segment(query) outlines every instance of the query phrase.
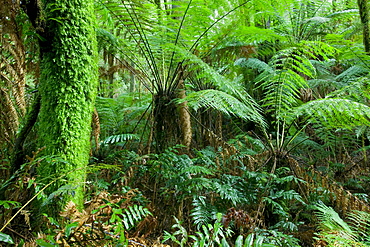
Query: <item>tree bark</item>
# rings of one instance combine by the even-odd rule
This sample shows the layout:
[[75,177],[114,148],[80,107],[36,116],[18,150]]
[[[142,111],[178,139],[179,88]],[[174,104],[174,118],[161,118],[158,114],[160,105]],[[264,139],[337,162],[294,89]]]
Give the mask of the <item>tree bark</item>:
[[63,196],[52,211],[58,213],[65,204],[71,200],[82,209],[84,193],[84,185],[86,174],[86,168],[89,158],[91,125],[93,109],[96,96],[97,84],[97,48],[95,32],[94,0],[43,0],[45,27],[43,35],[44,40],[41,44],[41,53],[42,59],[39,91],[41,96],[41,104],[38,122],[39,145],[46,148],[43,154],[50,157],[55,156],[62,158],[66,162],[58,162],[54,160],[50,162],[41,162],[38,171],[40,178],[47,178],[51,176],[58,177],[62,175],[66,175],[63,180],[57,180],[48,190],[49,194],[65,184],[71,185],[73,192]]
[[[186,101],[178,105],[179,115],[182,138],[182,145],[184,145],[187,151],[191,150],[190,149],[192,138],[191,117],[189,112],[189,108],[187,103]],[[181,80],[178,87],[178,98],[183,100],[186,96],[186,92],[183,79]]]
[[358,0],[357,2],[358,4],[361,22],[363,26],[363,43],[365,48],[365,52],[368,54],[370,54],[370,39],[369,20],[368,5],[368,1],[366,0]]

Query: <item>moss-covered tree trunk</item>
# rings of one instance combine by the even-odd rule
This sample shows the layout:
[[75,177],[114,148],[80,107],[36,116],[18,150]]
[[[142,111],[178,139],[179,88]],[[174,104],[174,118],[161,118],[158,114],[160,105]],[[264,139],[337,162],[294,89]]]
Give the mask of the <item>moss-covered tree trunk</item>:
[[[45,23],[43,35],[44,41],[40,43],[42,59],[39,91],[41,95],[41,104],[38,122],[39,145],[46,147],[44,155],[55,155],[67,161],[66,163],[52,163],[42,162],[39,167],[38,172],[41,178],[56,175],[69,174],[64,178],[51,186],[50,192],[65,184],[70,184],[73,188],[74,192],[60,200],[57,206],[62,207],[67,201],[71,200],[81,207],[83,202],[84,188],[84,183],[86,175],[86,168],[89,158],[91,123],[97,85],[97,53],[95,31],[95,24],[93,4],[93,0],[43,0],[43,19]],[[58,212],[60,208],[53,210]]]
[[368,5],[368,1],[366,0],[357,0],[358,4],[361,22],[363,26],[363,43],[365,48],[365,52],[368,54],[370,54],[370,33],[369,20]]

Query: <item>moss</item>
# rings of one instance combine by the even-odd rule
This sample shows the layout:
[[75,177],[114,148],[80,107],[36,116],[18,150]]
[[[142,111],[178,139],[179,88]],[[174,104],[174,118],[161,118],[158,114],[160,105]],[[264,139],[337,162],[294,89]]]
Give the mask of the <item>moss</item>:
[[58,182],[51,188],[49,192],[67,183],[77,187],[74,196],[66,197],[61,201],[60,205],[71,199],[78,205],[82,206],[83,200],[83,185],[86,173],[84,169],[87,165],[89,156],[91,123],[93,108],[96,95],[97,81],[97,50],[93,4],[92,0],[44,0],[46,24],[44,34],[45,39],[41,46],[42,56],[40,85],[39,89],[41,96],[41,105],[39,117],[39,146],[46,146],[44,155],[57,155],[69,163],[57,163],[51,166],[46,163],[40,165],[38,172],[41,177],[64,174],[71,170],[76,169],[76,171],[69,174],[65,182]]

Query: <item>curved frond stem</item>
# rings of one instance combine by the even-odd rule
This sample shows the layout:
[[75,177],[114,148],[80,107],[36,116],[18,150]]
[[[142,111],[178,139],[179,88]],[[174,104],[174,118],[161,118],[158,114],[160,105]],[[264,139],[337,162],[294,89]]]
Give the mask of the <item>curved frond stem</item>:
[[231,13],[250,2],[250,0],[249,1],[245,1],[245,2],[235,7],[227,12],[217,20],[210,25],[198,38],[193,44],[190,48],[189,51],[191,51],[196,47],[203,36],[208,33],[208,31],[212,29],[216,24],[222,20]]
[[141,46],[139,40],[135,36],[133,32],[116,13],[112,10],[105,3],[101,3],[110,11],[110,13],[114,16],[121,22],[123,26],[125,26],[130,35],[134,40],[137,45],[138,43],[138,47],[144,56],[145,59],[155,79],[158,83],[152,83],[152,86],[155,91],[160,91],[162,90],[161,81],[156,63],[148,41],[146,35],[145,35],[140,21],[135,10],[131,12],[128,7],[124,0],[122,3],[129,16],[135,27],[138,32],[140,40],[141,40],[144,46],[144,47]]
[[[123,49],[119,46],[113,43],[110,43],[108,38],[104,37],[103,39],[117,50],[122,55],[126,58],[124,61],[119,57],[113,54],[114,58],[121,63],[121,64],[126,66],[127,62],[125,61],[129,61],[136,67],[140,69],[138,70],[131,66],[127,69],[137,76],[141,82],[148,91],[153,94],[153,89],[149,86],[148,82],[150,77],[140,62],[133,59],[134,58],[131,58],[136,56],[135,55],[130,49],[123,51]],[[129,52],[132,56],[132,57],[130,56],[125,53]]]
[[[184,13],[182,17],[182,19],[179,28],[178,28],[175,40],[174,45],[177,45],[180,35],[181,29],[182,31],[183,24],[185,20],[185,18],[192,2],[192,0],[190,0]],[[173,49],[172,53],[168,70],[168,73],[166,79],[166,85],[167,85],[170,75],[172,67],[174,57],[175,53],[175,52]],[[177,71],[177,66],[174,73],[175,75]],[[173,78],[171,82],[175,79]]]
[[[135,27],[139,33],[139,36],[143,43],[146,50],[146,54],[145,52],[143,53],[148,63],[148,64],[152,71],[153,75],[155,78],[156,84],[158,88],[157,90],[158,92],[162,91],[163,84],[162,83],[158,68],[149,42],[143,30],[142,24],[139,20],[138,16],[135,10],[132,11],[133,13],[130,12],[128,7],[127,6],[123,0],[123,4],[126,10],[134,24]],[[140,44],[136,39],[134,35],[131,33],[132,36],[137,44]],[[133,16],[134,14],[135,18]],[[131,31],[130,28],[129,31]],[[146,57],[149,56],[149,58]],[[151,63],[148,62],[150,61]]]
[[[285,142],[285,145],[283,145],[283,149],[284,149],[290,145],[301,132],[302,134],[302,131],[309,125],[307,124],[306,123],[303,127],[296,131],[294,135],[290,138],[288,142]],[[297,144],[293,147],[288,150],[287,153],[291,153],[289,152],[295,149],[294,148],[298,146],[309,138],[307,138]],[[287,128],[290,129],[290,128],[291,127]]]
[[[152,106],[153,105],[153,101],[152,100],[136,124],[132,131],[132,133],[134,133],[139,124],[148,112]],[[151,119],[146,119],[146,120],[145,124],[144,129],[147,129],[148,124],[150,120]],[[145,132],[143,131],[140,137],[140,142],[141,144],[144,136],[144,134]],[[127,141],[125,144],[126,145]]]

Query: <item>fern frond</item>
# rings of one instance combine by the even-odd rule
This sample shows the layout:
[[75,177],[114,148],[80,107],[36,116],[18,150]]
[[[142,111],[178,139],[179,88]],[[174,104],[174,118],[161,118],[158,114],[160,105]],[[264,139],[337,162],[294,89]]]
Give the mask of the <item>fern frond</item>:
[[365,75],[369,73],[369,68],[364,68],[363,66],[357,65],[353,65],[344,71],[335,78],[337,81],[341,81],[347,83],[357,77],[359,77]]
[[130,140],[138,140],[140,139],[137,135],[133,134],[120,134],[118,135],[113,135],[106,138],[103,142],[105,144],[112,144],[116,143],[123,142]]
[[339,216],[337,212],[335,212],[333,208],[327,206],[323,203],[322,202],[315,205],[315,209],[319,211],[316,214],[320,223],[319,228],[323,231],[332,231],[337,232],[335,231],[340,231],[342,235],[347,237],[351,239],[355,238],[353,234],[353,232],[347,223]]
[[196,225],[199,230],[203,224],[204,225],[208,224],[214,219],[217,212],[216,208],[205,201],[207,197],[201,196],[197,196],[193,198],[193,203],[192,201],[193,208],[191,211],[191,216],[195,225]]
[[140,205],[133,204],[135,205],[131,206],[130,206],[122,212],[122,215],[123,223],[126,229],[128,230],[135,226],[138,222],[145,218],[146,216],[151,215],[151,212],[146,208]]
[[345,128],[350,129],[356,126],[370,126],[370,108],[366,105],[350,100],[344,99],[332,98],[334,99],[323,99],[319,100],[311,101],[298,107],[293,110],[293,114],[296,116],[304,116],[308,121],[316,126],[322,126],[333,129],[338,128]]
[[370,215],[368,212],[358,211],[353,211],[348,214],[348,220],[349,218],[351,228],[357,233],[359,237],[364,238],[368,237],[369,229],[370,231]]
[[229,200],[234,206],[241,202],[244,198],[241,192],[236,189],[235,187],[230,184],[226,182],[221,183],[219,182],[214,182],[215,192],[219,194],[222,200]]
[[213,170],[203,166],[193,165],[186,167],[180,171],[179,170],[180,175],[182,173],[187,174],[187,173],[195,175],[201,174],[202,175],[210,175],[214,174],[214,172]]
[[258,72],[273,73],[275,73],[274,72],[273,68],[266,63],[256,58],[248,58],[250,59],[243,58],[239,58],[241,59],[236,60],[234,64],[235,65],[248,68],[257,70]]
[[300,88],[307,88],[307,82],[298,74],[291,70],[283,70],[285,71],[280,71],[274,75],[267,81],[262,83],[262,86],[266,92],[265,94],[263,106],[267,108],[267,112],[272,113],[276,118],[280,118],[286,111],[297,105],[300,93]]
[[331,246],[369,246],[368,230],[370,225],[369,222],[369,213],[357,211],[352,211],[349,215],[350,224],[346,223],[332,208],[327,206],[321,202],[317,204],[314,208],[319,211],[316,214],[319,220],[320,238],[327,242]]
[[287,41],[287,37],[284,35],[279,34],[279,33],[274,30],[249,26],[249,27],[244,26],[241,28],[236,30],[233,34],[235,36],[239,38],[237,39],[248,43],[258,44],[267,43],[273,43],[277,41],[282,42]]
[[[275,118],[278,119],[282,118],[291,108],[298,105],[300,96],[300,89],[309,87],[308,86],[306,78],[316,78],[316,69],[310,61],[320,58],[319,57],[326,59],[335,52],[334,48],[321,42],[308,42],[301,42],[294,47],[290,47],[280,51],[273,56],[268,66],[253,59],[249,60],[249,66],[257,66],[260,70],[263,66],[265,69],[255,80],[255,82],[260,84],[265,93],[263,105],[268,113],[272,113]],[[273,68],[273,73],[271,72],[271,68]]]
[[217,90],[209,89],[191,93],[185,98],[191,108],[192,108],[196,111],[203,108],[209,109],[210,108],[217,110],[227,115],[233,115],[241,118],[247,121],[251,121],[261,125],[262,126],[267,126],[262,116],[256,109],[249,106],[245,104],[239,100],[235,97],[227,93]]

